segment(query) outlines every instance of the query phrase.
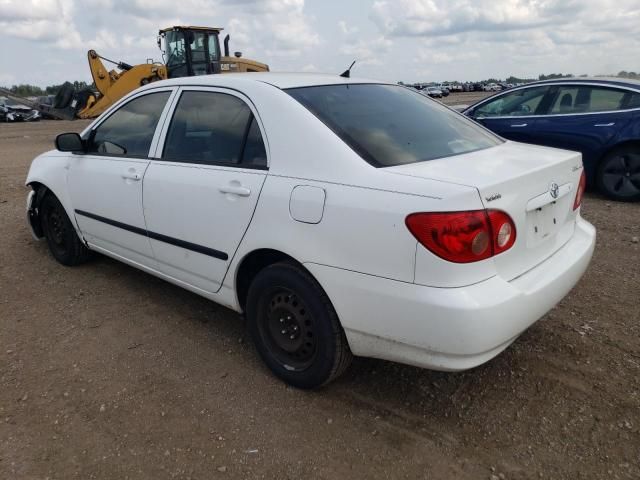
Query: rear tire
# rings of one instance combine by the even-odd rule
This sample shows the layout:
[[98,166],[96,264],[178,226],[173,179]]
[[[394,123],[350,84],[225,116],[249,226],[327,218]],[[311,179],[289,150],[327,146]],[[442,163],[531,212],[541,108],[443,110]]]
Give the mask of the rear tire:
[[286,262],[268,266],[257,274],[250,286],[247,297],[246,311],[249,330],[260,356],[276,376],[293,386],[305,389],[317,388],[330,382],[342,374],[350,364],[352,357],[345,335],[335,311],[327,295],[313,277],[296,265]]
[[79,238],[73,225],[60,201],[52,194],[48,193],[43,199],[39,208],[39,213],[42,229],[50,251],[54,258],[60,263],[66,266],[74,266],[85,262],[90,258],[91,252]]
[[614,150],[605,156],[599,164],[596,181],[599,190],[606,196],[614,200],[631,202],[640,200],[640,145],[620,147]]

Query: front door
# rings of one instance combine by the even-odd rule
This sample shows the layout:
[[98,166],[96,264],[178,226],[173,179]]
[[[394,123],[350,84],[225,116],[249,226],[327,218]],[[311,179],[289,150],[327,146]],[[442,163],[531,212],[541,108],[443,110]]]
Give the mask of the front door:
[[476,120],[490,130],[507,139],[519,142],[528,143],[534,143],[534,134],[536,126],[536,117],[510,117],[508,118],[481,118]]
[[144,212],[151,245],[160,270],[171,277],[210,294],[219,290],[231,260],[252,218],[267,172],[267,157],[259,123],[244,97],[235,92],[218,89],[185,89],[181,93],[170,122],[165,123],[164,143],[158,146],[157,159],[152,159],[144,179]]
[[515,90],[493,97],[485,103],[481,104],[468,114],[475,120],[494,132],[503,137],[511,140],[528,143],[535,143],[535,137],[537,117],[543,105],[543,100],[549,89],[548,85]]
[[142,180],[149,164],[149,155],[158,122],[171,94],[171,90],[163,90],[138,96],[126,102],[85,135],[88,146],[87,154],[72,155],[68,177],[68,187],[77,223],[84,238],[90,245],[126,260],[148,266],[153,265],[153,256],[146,232],[142,204]]

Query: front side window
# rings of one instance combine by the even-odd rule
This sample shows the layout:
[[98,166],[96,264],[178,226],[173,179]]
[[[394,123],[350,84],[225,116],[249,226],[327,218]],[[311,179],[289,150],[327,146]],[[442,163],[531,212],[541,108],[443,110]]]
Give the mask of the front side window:
[[471,121],[413,90],[401,86],[377,84],[347,84],[294,88],[285,90],[314,114],[338,136],[365,160],[375,167],[386,167],[424,161],[488,148],[500,144],[501,140]]
[[601,112],[618,110],[626,108],[626,102],[629,97],[628,92],[618,89],[613,88],[575,85],[571,86],[560,86],[555,96],[550,112],[552,114],[572,114]]
[[477,108],[474,113],[474,118],[484,118],[510,116],[527,116],[536,115],[538,108],[541,104],[542,100],[550,87],[544,86],[540,87],[536,87],[517,90],[500,96],[493,100],[491,100]]
[[266,166],[266,156],[260,131],[248,106],[241,99],[227,94],[210,92],[188,91],[182,94],[170,124],[164,149],[163,159],[190,163],[234,165],[243,164],[250,166]]
[[165,91],[140,96],[128,102],[113,113],[92,132],[89,141],[88,153],[95,153],[108,155],[121,156],[147,157],[158,121],[171,92]]

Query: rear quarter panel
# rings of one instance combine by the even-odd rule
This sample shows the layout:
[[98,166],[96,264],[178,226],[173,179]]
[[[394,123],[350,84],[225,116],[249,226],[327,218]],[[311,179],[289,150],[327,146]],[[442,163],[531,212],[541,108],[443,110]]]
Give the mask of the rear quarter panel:
[[[233,261],[230,271],[235,272],[242,258],[254,250],[268,248],[284,252],[301,263],[315,263],[410,283],[415,281],[416,252],[424,249],[407,229],[405,219],[408,214],[415,212],[481,208],[481,203],[476,191],[467,187],[451,186],[452,192],[447,199],[364,187],[269,175],[265,181],[254,217]],[[292,219],[289,208],[291,193],[298,185],[308,185],[325,190],[325,201],[322,219],[319,223],[305,223]],[[439,272],[450,268],[451,264],[427,252],[435,283],[439,281]],[[390,185],[406,179],[409,185],[414,179],[388,174]],[[439,183],[422,180],[423,188],[428,191],[430,184]],[[483,279],[494,274],[491,270],[480,274]],[[474,272],[467,268],[464,273],[465,278]],[[228,276],[225,283],[232,282],[235,275]]]
[[[388,169],[372,167],[339,138],[323,123],[288,94],[270,85],[249,85],[243,92],[253,101],[262,123],[269,151],[269,170],[252,221],[233,259],[224,281],[223,291],[234,290],[238,265],[253,250],[269,248],[280,251],[303,263],[321,264],[405,282],[414,282],[416,250],[423,249],[405,226],[405,217],[413,212],[459,210],[483,208],[478,192],[472,187],[390,173]],[[320,223],[303,223],[293,219],[290,210],[290,197],[295,187],[304,185],[321,188],[326,194]],[[430,254],[436,278],[438,269],[448,269],[451,264]],[[484,271],[478,281],[494,273]]]

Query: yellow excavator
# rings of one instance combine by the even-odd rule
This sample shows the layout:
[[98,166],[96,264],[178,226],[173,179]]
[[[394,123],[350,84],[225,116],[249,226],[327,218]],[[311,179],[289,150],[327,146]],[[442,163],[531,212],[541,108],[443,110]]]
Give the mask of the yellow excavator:
[[[262,72],[269,71],[268,65],[241,57],[241,52],[235,52],[234,56],[229,56],[229,34],[224,38],[224,55],[221,55],[219,38],[222,28],[187,26],[175,26],[158,31],[158,46],[162,52],[165,63],[157,63],[150,60],[143,64],[132,65],[122,62],[115,62],[99,55],[93,50],[88,51],[88,60],[95,88],[76,91],[71,84],[65,84],[56,96],[51,107],[45,109],[48,114],[64,119],[83,118],[95,118],[124,96],[139,87],[155,81],[171,78],[200,75],[237,72]],[[117,69],[107,69],[102,60],[116,65]]]

